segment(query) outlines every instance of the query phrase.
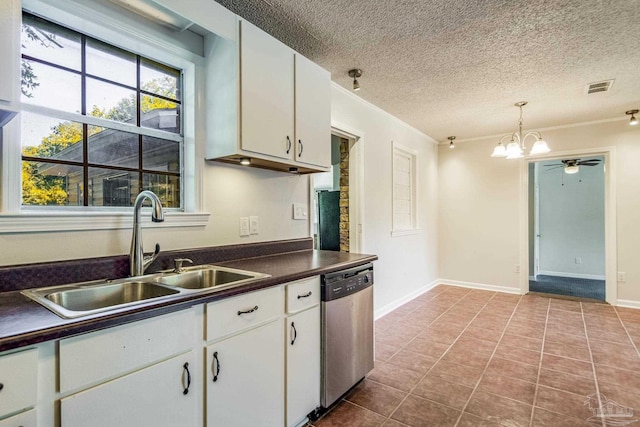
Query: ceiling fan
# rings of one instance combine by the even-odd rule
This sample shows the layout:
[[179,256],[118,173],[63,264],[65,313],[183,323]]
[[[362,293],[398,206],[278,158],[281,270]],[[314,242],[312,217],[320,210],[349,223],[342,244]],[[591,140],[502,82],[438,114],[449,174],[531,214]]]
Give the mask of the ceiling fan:
[[566,174],[574,174],[578,172],[580,166],[594,166],[598,165],[601,161],[601,159],[589,159],[585,160],[575,159],[568,159],[564,160],[561,160],[561,163],[557,164],[543,165],[550,168],[547,171],[555,169],[562,167]]

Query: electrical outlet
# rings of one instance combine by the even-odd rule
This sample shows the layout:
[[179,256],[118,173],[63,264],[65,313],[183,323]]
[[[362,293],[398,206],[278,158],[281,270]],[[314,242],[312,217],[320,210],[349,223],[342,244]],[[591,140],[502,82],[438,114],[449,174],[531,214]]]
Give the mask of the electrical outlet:
[[624,272],[618,272],[617,275],[617,281],[620,282],[626,282],[626,273]]
[[249,217],[240,217],[240,236],[242,237],[251,235],[250,234]]
[[520,273],[520,265],[518,264],[516,264],[514,268],[514,272],[516,273]]
[[250,233],[251,235],[255,235],[259,234],[259,220],[258,216],[251,216],[249,217],[250,229]]
[[580,257],[576,257],[575,260],[575,264],[582,264],[582,261]]

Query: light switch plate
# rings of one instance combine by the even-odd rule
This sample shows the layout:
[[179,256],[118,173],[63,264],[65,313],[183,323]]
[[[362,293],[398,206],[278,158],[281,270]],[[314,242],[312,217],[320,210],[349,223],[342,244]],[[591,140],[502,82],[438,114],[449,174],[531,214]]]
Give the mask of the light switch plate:
[[307,218],[307,205],[302,203],[294,203],[293,206],[293,219],[296,220],[306,220]]
[[250,216],[249,219],[249,223],[250,233],[251,235],[255,235],[259,234],[259,220],[258,216]]
[[240,236],[242,237],[251,235],[250,234],[249,217],[240,217]]

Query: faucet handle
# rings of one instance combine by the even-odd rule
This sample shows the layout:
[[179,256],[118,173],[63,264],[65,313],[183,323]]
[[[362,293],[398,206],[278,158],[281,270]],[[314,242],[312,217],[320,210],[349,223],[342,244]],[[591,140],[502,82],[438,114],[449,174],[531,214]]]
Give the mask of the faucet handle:
[[191,264],[193,264],[192,260],[188,258],[176,258],[178,259],[174,259],[174,273],[178,273],[182,272],[183,268],[182,266],[183,262],[187,262]]
[[154,262],[157,257],[160,251],[160,244],[156,243],[154,252],[150,255],[144,255],[143,253],[143,271],[152,263]]

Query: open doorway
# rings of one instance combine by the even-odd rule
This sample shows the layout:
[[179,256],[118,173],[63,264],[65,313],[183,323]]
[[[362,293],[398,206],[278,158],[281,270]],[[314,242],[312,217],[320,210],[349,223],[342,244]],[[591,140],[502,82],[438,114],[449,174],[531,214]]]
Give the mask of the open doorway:
[[592,299],[602,301],[606,300],[605,177],[605,156],[577,156],[575,157],[541,161],[529,164],[529,291]]
[[314,239],[317,249],[350,252],[350,216],[349,177],[350,169],[349,158],[350,150],[353,144],[349,139],[332,134],[331,141],[331,171],[315,175],[313,180],[314,198]]

